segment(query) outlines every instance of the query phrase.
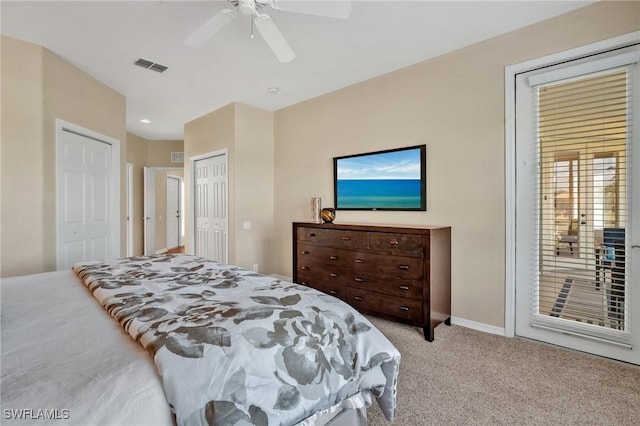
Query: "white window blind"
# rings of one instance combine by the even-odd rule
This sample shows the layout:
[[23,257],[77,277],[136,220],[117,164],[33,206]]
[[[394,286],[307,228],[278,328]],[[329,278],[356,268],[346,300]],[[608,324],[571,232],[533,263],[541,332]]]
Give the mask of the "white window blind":
[[563,329],[571,332],[623,343],[629,338],[628,289],[625,236],[631,203],[628,182],[630,174],[631,100],[631,67],[617,62],[615,68],[569,77],[572,73],[566,71],[530,79],[536,90],[538,157],[538,209],[535,272],[533,289],[532,324]]

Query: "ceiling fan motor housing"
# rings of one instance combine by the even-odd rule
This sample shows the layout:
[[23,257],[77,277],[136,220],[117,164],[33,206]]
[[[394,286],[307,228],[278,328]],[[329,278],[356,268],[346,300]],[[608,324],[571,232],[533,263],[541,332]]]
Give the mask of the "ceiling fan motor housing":
[[256,4],[255,0],[239,0],[238,7],[238,8],[243,14],[248,15],[252,15],[256,13]]

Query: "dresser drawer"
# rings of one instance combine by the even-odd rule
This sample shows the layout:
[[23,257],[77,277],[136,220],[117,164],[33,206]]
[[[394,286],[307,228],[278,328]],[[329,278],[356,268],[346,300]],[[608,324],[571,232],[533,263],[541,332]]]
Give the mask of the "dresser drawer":
[[368,232],[369,242],[369,248],[373,250],[385,251],[392,254],[416,256],[422,257],[424,252],[422,235],[375,232]]
[[421,324],[423,317],[421,301],[385,295],[348,287],[347,290],[347,302],[359,310],[382,314],[410,321],[415,324]]
[[322,292],[329,295],[339,298],[342,300],[346,301],[347,294],[346,293],[346,287],[340,283],[336,283],[320,281],[312,277],[308,280],[302,279],[299,278],[300,284],[313,288]]
[[315,282],[319,281],[330,282],[342,285],[342,286],[346,285],[347,273],[344,268],[336,268],[325,265],[312,262],[304,262],[299,260],[298,263],[297,277],[299,282],[302,283],[302,281],[309,282]]
[[342,266],[346,265],[346,252],[340,249],[329,247],[324,247],[300,243],[297,248],[298,252],[298,259],[304,261],[310,261],[324,263],[331,265]]
[[376,276],[365,274],[358,274],[352,271],[348,271],[346,281],[348,286],[362,290],[371,291],[406,298],[421,300],[423,295],[423,285],[422,281],[406,281],[386,280]]
[[347,258],[347,268],[351,270],[356,274],[368,273],[382,278],[403,280],[404,279],[413,280],[422,279],[424,271],[423,259],[419,258],[402,256],[391,256],[387,255],[363,252],[349,252]]
[[297,236],[298,240],[306,242],[320,244],[333,247],[344,248],[366,248],[368,243],[366,233],[354,231],[334,229],[327,229],[307,227],[300,227],[297,231]]

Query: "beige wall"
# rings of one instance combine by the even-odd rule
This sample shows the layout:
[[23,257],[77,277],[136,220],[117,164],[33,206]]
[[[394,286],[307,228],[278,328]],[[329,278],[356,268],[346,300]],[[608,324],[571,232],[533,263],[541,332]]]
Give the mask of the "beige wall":
[[[236,261],[239,266],[250,268],[256,263],[260,272],[273,273],[273,264],[274,200],[273,194],[274,182],[273,168],[274,166],[273,113],[260,109],[241,104],[236,104],[235,132],[236,136],[235,161],[235,187]],[[249,230],[244,229],[242,225],[248,221],[251,226]]]
[[[229,262],[250,269],[256,263],[261,272],[272,272],[273,206],[273,113],[258,108],[236,103],[215,111],[185,125],[185,187],[189,188],[190,173],[187,158],[227,148],[228,152],[229,224]],[[190,225],[190,195],[187,190],[186,203],[186,216],[187,230]],[[244,222],[250,222],[250,229],[243,229]]]
[[1,239],[1,276],[17,275],[45,270],[45,250],[43,212],[44,196],[43,192],[44,176],[43,163],[44,149],[43,108],[42,51],[40,47],[2,36],[1,41],[1,87],[2,91],[1,142],[0,152],[1,158],[1,221],[0,225]]
[[183,163],[171,163],[171,152],[183,152],[184,148],[184,140],[148,140],[147,150],[148,166],[153,167],[182,167]]
[[360,212],[338,211],[336,222],[452,225],[452,316],[500,327],[504,326],[505,272],[504,71],[505,66],[602,40],[640,29],[640,2],[603,2],[418,64],[276,112],[275,117],[275,198],[276,272],[291,276],[291,221],[310,219],[309,201],[312,196],[322,196],[324,206],[331,205],[333,196],[332,157],[423,143],[427,143],[427,212]]
[[[121,217],[123,224],[125,216],[124,195],[124,163],[126,148],[125,113],[125,98],[119,94],[45,49],[2,36],[2,101],[3,105],[2,136],[2,276],[7,276],[56,270],[55,223],[55,167],[56,119],[60,119],[120,141],[121,157]],[[121,253],[125,253],[126,235],[124,225],[121,229]],[[20,105],[16,110],[12,105]]]

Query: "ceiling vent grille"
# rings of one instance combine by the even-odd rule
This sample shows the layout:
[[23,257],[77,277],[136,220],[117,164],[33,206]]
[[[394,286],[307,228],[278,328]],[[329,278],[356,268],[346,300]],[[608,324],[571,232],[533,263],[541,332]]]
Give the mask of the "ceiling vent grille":
[[184,152],[171,152],[171,163],[184,163]]
[[145,59],[139,58],[134,64],[141,67],[161,73],[167,70],[168,68],[169,67],[150,61]]

